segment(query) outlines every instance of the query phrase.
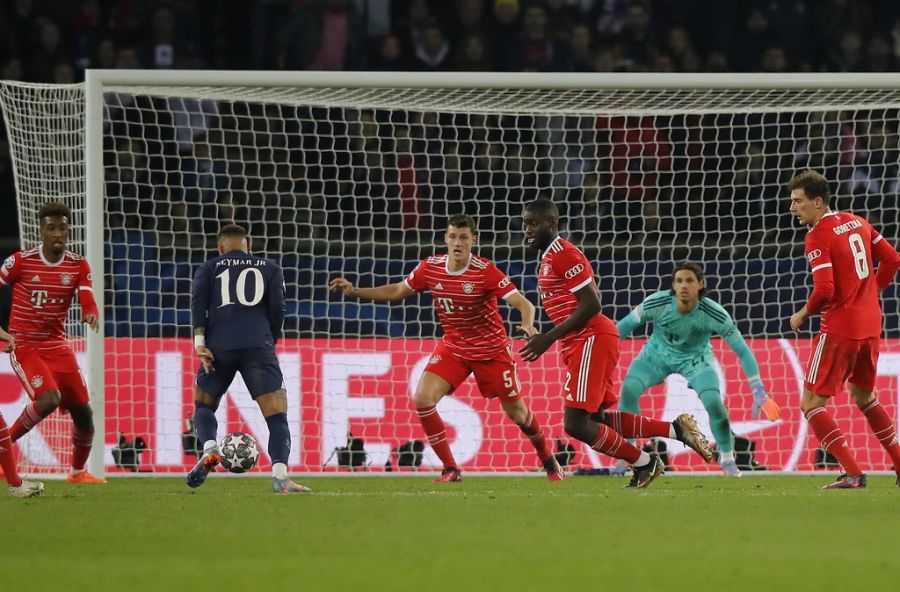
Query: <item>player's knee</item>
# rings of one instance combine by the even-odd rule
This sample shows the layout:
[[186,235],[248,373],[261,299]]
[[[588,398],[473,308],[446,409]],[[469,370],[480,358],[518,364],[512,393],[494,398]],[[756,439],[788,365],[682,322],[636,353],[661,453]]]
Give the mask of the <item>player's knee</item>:
[[417,389],[413,397],[413,400],[416,407],[425,407],[437,405],[443,395],[428,389],[424,389],[420,385]]
[[80,429],[88,431],[93,430],[93,413],[91,407],[87,404],[70,407],[69,411],[74,424]]
[[37,397],[36,404],[40,412],[44,415],[46,415],[52,412],[58,408],[61,402],[61,393],[57,390],[51,390],[43,393]]
[[567,435],[580,441],[587,441],[590,437],[590,415],[586,412],[579,410],[571,409],[567,409],[565,413],[564,424],[564,429]]
[[851,395],[858,407],[862,409],[869,405],[875,398],[875,395],[873,391],[866,391],[861,388],[851,384]]

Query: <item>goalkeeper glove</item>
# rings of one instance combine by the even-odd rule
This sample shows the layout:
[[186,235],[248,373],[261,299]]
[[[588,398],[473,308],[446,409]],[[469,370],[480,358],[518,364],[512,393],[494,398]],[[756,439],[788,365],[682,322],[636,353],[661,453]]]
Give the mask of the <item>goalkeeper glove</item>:
[[775,422],[779,418],[780,410],[779,406],[766,394],[765,389],[760,379],[755,379],[750,382],[754,400],[752,417],[758,418],[761,410],[769,421]]

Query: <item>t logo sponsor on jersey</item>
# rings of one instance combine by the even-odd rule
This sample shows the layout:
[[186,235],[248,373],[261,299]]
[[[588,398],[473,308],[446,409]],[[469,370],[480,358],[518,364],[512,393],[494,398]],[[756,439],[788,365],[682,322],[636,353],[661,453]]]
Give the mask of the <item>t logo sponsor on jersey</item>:
[[809,259],[807,260],[811,262],[822,255],[822,253],[820,249],[815,249],[811,251],[805,256]]
[[565,272],[565,279],[571,279],[575,277],[583,271],[584,271],[584,265],[579,263],[574,266]]
[[38,309],[42,308],[48,299],[48,291],[44,290],[33,290],[31,293],[31,297],[30,299],[34,307]]

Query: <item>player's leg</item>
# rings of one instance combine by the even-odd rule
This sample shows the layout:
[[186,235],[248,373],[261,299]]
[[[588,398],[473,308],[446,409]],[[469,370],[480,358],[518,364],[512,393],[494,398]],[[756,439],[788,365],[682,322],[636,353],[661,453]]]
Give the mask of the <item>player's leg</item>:
[[648,389],[662,382],[668,374],[661,361],[651,359],[651,355],[643,349],[633,361],[627,372],[622,384],[618,409],[620,411],[636,414],[640,413],[639,397]]
[[842,389],[843,385],[855,363],[857,351],[856,346],[851,340],[845,340],[833,335],[819,334],[814,341],[813,350],[807,365],[803,394],[801,400],[801,409],[810,427],[824,449],[835,456],[844,471],[835,482],[828,484],[823,488],[860,488],[866,485],[865,476],[859,468],[842,432],[827,407],[828,400]]
[[622,459],[634,466],[634,476],[631,486],[645,487],[662,472],[662,464],[657,455],[652,456],[636,448],[611,427],[593,420],[591,415],[616,403],[617,397],[612,385],[612,376],[619,357],[619,338],[612,335],[591,335],[577,347],[565,352],[567,374],[564,389],[564,428],[567,434],[589,445],[593,450],[618,459]]
[[7,426],[2,414],[0,414],[0,467],[2,467],[7,482],[10,495],[17,497],[31,497],[40,494],[43,490],[43,484],[39,482],[23,480],[18,473],[12,442],[9,435]]
[[272,465],[272,481],[273,491],[278,494],[306,493],[312,491],[307,487],[296,483],[288,478],[288,465],[291,446],[291,434],[287,419],[288,402],[283,377],[277,357],[274,350],[251,350],[241,357],[240,373],[251,395],[258,405],[267,424],[269,435],[267,449]]
[[441,343],[437,347],[431,357],[417,385],[413,400],[420,422],[426,434],[429,444],[442,463],[442,474],[435,482],[454,482],[461,481],[461,473],[453,455],[447,438],[445,425],[437,409],[437,405],[441,398],[459,386],[472,371],[466,363],[451,352]]
[[61,400],[61,395],[52,372],[43,359],[39,352],[29,347],[21,347],[10,354],[10,362],[21,383],[31,399],[9,429],[10,438],[14,442],[20,439],[46,417],[58,408]]
[[542,428],[535,414],[522,398],[522,387],[518,378],[516,364],[512,356],[511,349],[507,348],[505,353],[493,360],[469,362],[482,396],[486,398],[499,400],[505,413],[520,429],[534,447],[540,461],[550,480],[560,480],[564,478],[564,474],[549,448]]
[[734,454],[734,440],[727,409],[722,399],[718,375],[711,365],[703,362],[699,362],[684,373],[690,387],[697,393],[709,417],[711,430],[716,441],[719,457],[718,462],[724,474],[728,476],[740,476],[741,474],[736,464]]
[[186,484],[193,489],[201,486],[209,475],[221,461],[221,455],[216,437],[219,425],[215,416],[220,400],[232,382],[237,369],[232,352],[219,352],[213,364],[214,371],[208,374],[201,366],[199,367],[193,390],[195,407],[193,421],[198,440],[202,443],[203,450],[198,461],[186,476]]
[[72,420],[72,432],[71,436],[73,448],[71,463],[71,471],[67,477],[67,482],[83,484],[102,484],[107,482],[93,475],[84,469],[92,448],[95,430],[92,408],[90,407],[87,386],[73,352],[67,350],[53,358],[48,363],[60,390],[61,396],[60,407],[67,410]]
[[900,444],[897,439],[895,424],[874,394],[874,387],[877,370],[879,343],[879,338],[872,338],[864,343],[857,358],[857,362],[849,379],[851,395],[859,408],[865,416],[871,430],[881,444],[889,454],[900,486]]

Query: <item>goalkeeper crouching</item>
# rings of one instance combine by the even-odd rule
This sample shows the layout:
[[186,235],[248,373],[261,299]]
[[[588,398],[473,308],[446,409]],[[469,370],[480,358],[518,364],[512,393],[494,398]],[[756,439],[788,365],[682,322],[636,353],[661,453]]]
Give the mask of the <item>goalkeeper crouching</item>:
[[671,289],[653,293],[617,323],[621,339],[625,339],[638,327],[649,322],[654,323],[651,336],[631,365],[623,382],[619,410],[639,413],[639,397],[644,391],[663,382],[670,374],[678,374],[687,379],[690,388],[697,392],[709,416],[711,429],[717,443],[720,466],[726,476],[741,476],[734,457],[734,442],[727,410],[722,399],[718,375],[715,370],[710,338],[715,333],[725,340],[739,358],[753,395],[753,416],[757,417],[761,411],[773,423],[779,416],[779,407],[766,393],[755,358],[727,311],[717,303],[704,295],[705,285],[703,269],[694,263],[682,263],[674,270]]

